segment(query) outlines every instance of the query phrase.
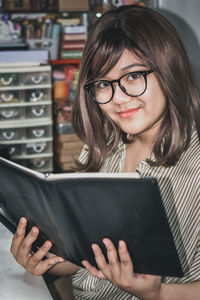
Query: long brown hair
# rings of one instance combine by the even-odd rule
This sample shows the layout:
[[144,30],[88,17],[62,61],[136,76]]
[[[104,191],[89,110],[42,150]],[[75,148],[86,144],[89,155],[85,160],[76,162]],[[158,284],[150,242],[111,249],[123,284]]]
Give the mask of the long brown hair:
[[100,76],[102,77],[112,69],[118,61],[124,50],[127,49],[133,52],[151,69],[153,69],[158,81],[167,101],[167,112],[163,121],[158,135],[153,148],[155,162],[148,161],[151,165],[156,165],[171,166],[176,164],[182,152],[186,150],[190,144],[192,129],[195,125],[200,138],[200,109],[199,94],[195,80],[188,58],[178,34],[174,27],[162,16],[153,10],[135,5],[123,6],[107,12],[97,21],[90,31],[83,55],[80,71],[78,87],[73,109],[72,118],[72,124],[76,133],[88,147],[88,161],[84,164],[77,164],[78,170],[95,172],[99,170],[105,158],[112,154],[121,139],[126,143],[129,142],[125,133],[110,119],[106,116],[95,102],[91,100],[84,90],[84,84]]

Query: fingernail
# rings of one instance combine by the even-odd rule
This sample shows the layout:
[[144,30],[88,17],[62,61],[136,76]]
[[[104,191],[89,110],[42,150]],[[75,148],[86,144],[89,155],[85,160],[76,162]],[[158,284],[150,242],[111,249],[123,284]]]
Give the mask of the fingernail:
[[93,251],[96,251],[97,249],[96,245],[92,244],[92,247]]
[[60,257],[58,258],[58,262],[64,262],[64,259]]
[[48,249],[51,245],[52,244],[48,241],[44,243],[46,244],[44,245],[46,249],[47,248]]
[[124,246],[124,242],[120,240],[119,243],[119,248],[123,248]]
[[81,262],[84,267],[86,266],[87,262],[85,259],[83,260],[81,261],[83,262]]
[[34,226],[32,229],[32,233],[35,234],[37,233],[37,230]]
[[85,260],[84,260],[80,262],[82,263],[82,264],[85,268]]
[[108,244],[107,240],[105,239],[102,240],[105,245],[107,246]]
[[26,220],[23,216],[20,220],[21,225],[22,224],[25,224]]

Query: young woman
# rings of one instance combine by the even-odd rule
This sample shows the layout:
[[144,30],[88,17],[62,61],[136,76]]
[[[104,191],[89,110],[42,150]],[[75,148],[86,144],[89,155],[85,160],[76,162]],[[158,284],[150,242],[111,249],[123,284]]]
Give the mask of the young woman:
[[[72,119],[74,130],[84,142],[85,146],[77,164],[77,171],[98,172],[136,172],[142,177],[148,177],[152,176],[157,178],[166,210],[185,274],[183,278],[175,278],[136,274],[124,241],[119,241],[118,250],[106,236],[103,241],[107,249],[108,264],[98,245],[92,245],[99,271],[87,261],[82,261],[84,268],[80,268],[66,261],[53,267],[50,272],[61,275],[72,275],[72,279],[75,299],[88,299],[116,300],[120,299],[163,300],[200,300],[200,148],[200,103],[198,90],[184,49],[177,33],[171,24],[155,11],[137,6],[124,6],[106,13],[98,20],[90,32],[84,51],[80,73],[79,84],[74,106]],[[35,226],[25,238],[26,219],[22,219],[13,240],[11,251],[19,263],[32,273],[36,275],[41,275],[62,259],[57,257],[52,257],[42,262],[42,258],[50,249],[52,243],[48,240],[40,250],[34,255],[30,254],[31,245],[38,235],[38,230]],[[173,193],[168,191],[172,188]],[[177,227],[177,216],[179,223]]]

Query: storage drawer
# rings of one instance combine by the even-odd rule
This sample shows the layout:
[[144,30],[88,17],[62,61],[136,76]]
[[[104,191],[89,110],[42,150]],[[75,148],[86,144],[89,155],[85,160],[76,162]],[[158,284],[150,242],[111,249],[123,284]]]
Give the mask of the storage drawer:
[[46,101],[51,99],[50,90],[51,89],[36,89],[32,90],[29,90],[25,91],[25,101],[28,102],[35,102]]
[[14,161],[23,166],[43,172],[51,172],[53,169],[53,151],[52,106],[51,71],[51,66],[43,65],[41,66],[33,64],[34,65],[11,66],[11,65],[0,68],[0,144],[6,147],[8,154],[12,161]]
[[52,143],[44,142],[37,142],[35,143],[27,143],[25,146],[25,153],[28,154],[38,154],[51,152],[52,148],[50,144]]
[[11,158],[13,157],[11,156],[20,155],[22,152],[22,145],[20,144],[13,144],[9,146],[8,149],[8,153]]
[[26,138],[31,139],[37,139],[41,138],[50,137],[52,136],[52,133],[51,126],[41,126],[39,127],[31,127],[26,129]]
[[22,81],[24,85],[36,85],[49,84],[51,83],[50,72],[31,72],[29,73],[25,73],[24,72]]
[[26,166],[32,169],[39,171],[46,169],[47,170],[51,170],[52,168],[52,158],[36,158],[28,160],[27,161]]
[[0,103],[4,103],[4,104],[8,103],[12,103],[10,104],[17,102],[19,102],[21,97],[20,96],[18,91],[0,91]]
[[42,158],[24,159],[13,159],[13,161],[21,165],[37,171],[42,172],[51,172],[53,169],[53,162],[52,157],[47,157],[49,158]]
[[17,128],[15,129],[0,129],[0,141],[10,141],[19,139],[23,138],[24,133],[24,129],[22,128]]
[[0,106],[0,120],[8,120],[6,121],[11,120],[21,119],[23,116],[23,111],[21,107],[11,107],[1,108]]
[[39,106],[34,106],[26,107],[25,110],[25,117],[28,118],[42,118],[51,116],[51,111],[49,106],[47,105],[39,105],[41,106],[37,105]]
[[19,74],[15,73],[0,73],[0,86],[4,86],[2,87],[8,86],[19,85]]

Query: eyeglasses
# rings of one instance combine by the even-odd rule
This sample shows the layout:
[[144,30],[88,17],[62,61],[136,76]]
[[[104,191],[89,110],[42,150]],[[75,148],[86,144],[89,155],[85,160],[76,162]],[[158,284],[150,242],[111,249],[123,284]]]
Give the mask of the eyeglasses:
[[147,70],[149,71],[144,71],[130,72],[121,76],[119,79],[111,80],[113,81],[103,80],[98,80],[92,81],[84,85],[84,89],[88,92],[89,96],[96,102],[100,104],[105,104],[111,101],[114,95],[115,90],[114,89],[113,83],[117,82],[122,91],[127,95],[132,97],[136,97],[140,96],[145,93],[145,92],[147,88],[147,81],[146,76],[151,73],[155,71],[152,70]]

